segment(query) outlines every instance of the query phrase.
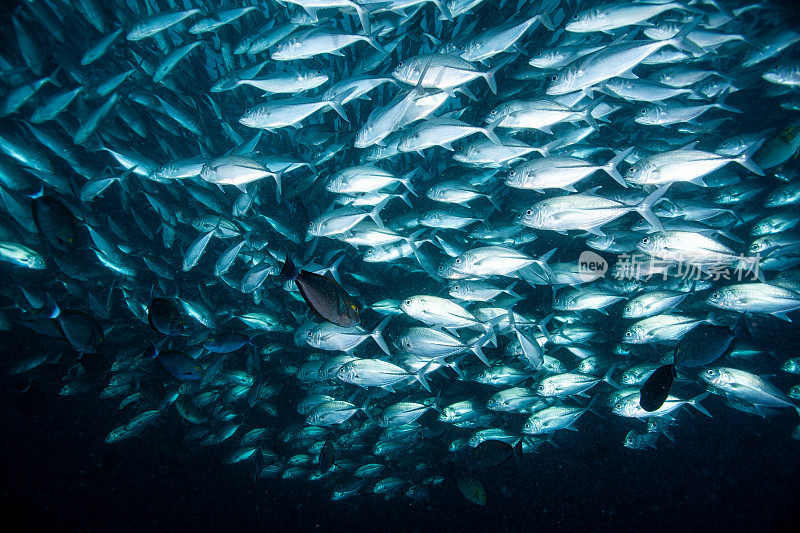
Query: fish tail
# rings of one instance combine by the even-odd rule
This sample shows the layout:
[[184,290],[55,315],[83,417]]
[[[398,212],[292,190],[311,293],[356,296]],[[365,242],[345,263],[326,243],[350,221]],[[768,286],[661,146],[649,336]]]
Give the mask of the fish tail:
[[635,206],[635,210],[657,231],[662,231],[662,225],[652,210],[653,205],[664,195],[671,184],[667,184],[660,187],[650,194],[641,202]]
[[610,385],[616,389],[620,389],[620,385],[613,380],[612,377],[613,373],[616,368],[617,364],[613,363],[603,377],[602,380]]
[[406,174],[401,178],[399,180],[410,193],[415,196],[419,198],[419,195],[414,188],[411,183],[411,179],[416,173],[416,169]]
[[[590,412],[594,414],[600,418],[604,418],[604,414],[596,410],[595,406],[599,400],[599,396],[595,395],[590,401],[587,407],[586,406],[586,411]],[[612,368],[613,371],[613,365]]]
[[426,364],[416,372],[416,379],[428,392],[432,392],[429,384],[427,380],[426,375],[427,371],[431,364],[430,362]]
[[407,240],[412,252],[423,270],[435,280],[439,281],[441,279],[432,265],[432,260],[419,249],[416,242],[416,237],[420,235],[424,230],[419,230],[419,231],[411,235]]
[[610,176],[622,186],[627,188],[628,184],[618,170],[618,165],[625,160],[626,157],[633,151],[633,147],[629,147],[618,154],[608,162],[604,169]]
[[371,33],[371,29],[369,17],[364,7],[359,4],[354,2],[354,6],[364,32],[367,36]]
[[349,118],[348,118],[343,106],[340,101],[331,100],[327,102],[329,106],[337,112],[343,120],[349,123]]
[[[712,417],[711,413],[704,407],[699,403],[711,394],[709,392],[705,392],[687,401],[687,403],[708,417]],[[800,410],[798,412],[800,415]]]
[[756,153],[761,146],[761,143],[755,143],[746,150],[739,156],[733,159],[738,163],[750,171],[760,176],[764,176],[765,174],[762,168],[752,160],[752,156]]
[[481,131],[490,141],[499,146],[502,146],[502,142],[494,130],[504,119],[506,117],[501,117],[488,125],[484,128],[481,128]]
[[683,27],[681,31],[672,38],[668,39],[668,43],[677,49],[689,52],[696,56],[700,56],[705,54],[705,51],[695,43],[687,38],[690,33],[696,29],[702,20],[702,17],[698,17],[692,22]]
[[546,12],[541,14],[537,15],[533,18],[538,20],[544,27],[550,31],[554,31],[554,24],[550,16]]
[[385,228],[382,220],[380,217],[380,213],[385,206],[387,205],[391,198],[386,198],[378,204],[368,213],[369,217],[373,220],[378,227]]
[[482,347],[494,336],[493,332],[487,332],[476,340],[471,346],[470,344],[470,349],[486,366],[490,366],[488,359],[482,350]]
[[591,113],[602,103],[602,99],[596,99],[590,103],[581,110],[580,113],[581,116],[594,131],[599,131],[599,126],[596,121],[595,117]]
[[292,280],[296,280],[300,274],[288,253],[281,271],[278,275],[278,279],[283,281]]
[[449,10],[444,4],[441,0],[433,0],[433,2],[439,10],[442,15],[446,20],[451,21],[453,20],[452,15]]
[[382,333],[386,325],[389,321],[391,319],[391,315],[389,315],[381,321],[381,322],[373,331],[370,335],[375,341],[382,350],[388,355],[390,355],[389,349],[385,341],[382,336]]
[[406,192],[397,196],[399,198],[409,207],[413,209],[413,205],[409,199],[408,197],[409,191],[406,191]]
[[553,248],[548,252],[539,257],[539,259],[535,260],[534,264],[540,267],[547,277],[551,281],[556,279],[556,275],[552,269],[548,264],[548,262],[556,252],[557,248]]

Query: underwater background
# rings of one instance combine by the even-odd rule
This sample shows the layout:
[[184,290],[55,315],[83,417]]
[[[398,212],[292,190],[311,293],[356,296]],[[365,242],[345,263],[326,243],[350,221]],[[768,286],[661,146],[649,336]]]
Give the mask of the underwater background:
[[[800,279],[800,194],[796,154],[800,143],[800,17],[793,2],[657,2],[459,1],[73,2],[3,2],[0,35],[0,385],[4,509],[28,531],[48,527],[66,530],[445,530],[796,530],[799,429]],[[654,369],[667,366],[680,406],[648,429],[649,412],[631,416],[608,396],[621,389],[637,396]],[[712,295],[738,282],[706,276],[686,281],[681,266],[737,268],[758,250],[762,277],[746,279],[768,295],[716,306]],[[625,316],[627,302],[660,290],[678,302],[655,315],[692,324],[635,342],[624,337],[643,317]],[[716,168],[671,170],[659,178],[645,176],[643,163],[684,150]],[[613,82],[632,78],[611,50],[658,43],[632,66],[639,80],[660,80],[628,94]],[[625,280],[612,275],[637,249],[648,261],[660,253],[665,273]],[[585,197],[564,225],[524,216],[555,198]],[[731,387],[698,377],[712,367],[746,371],[747,386]],[[556,430],[540,430],[531,421],[545,408],[578,409]],[[672,236],[689,256],[678,261],[641,243],[656,235]],[[494,272],[467,272],[455,262],[487,247]],[[717,331],[731,344],[718,352],[688,335],[696,327]],[[571,66],[593,67],[585,58],[598,58],[600,74],[582,86],[566,77]],[[587,250],[609,267],[606,276],[585,278],[578,257]],[[488,407],[495,393],[523,387],[520,409]],[[556,375],[580,381],[577,392],[546,392],[536,387]],[[571,158],[557,178],[524,165],[561,156]],[[605,303],[570,308],[556,297],[595,295]],[[708,358],[676,371],[678,346]],[[621,17],[607,29],[591,17],[596,7]],[[444,353],[415,344],[441,336],[453,343]],[[636,120],[647,108],[677,115],[675,119]],[[604,208],[620,210],[613,220],[585,221]],[[493,296],[459,293],[470,281]],[[378,464],[379,475],[354,475],[359,466]],[[342,368],[364,360],[368,378]],[[574,54],[562,62],[545,50]],[[631,6],[659,7],[643,16]],[[671,84],[664,71],[689,80]],[[299,270],[287,275],[287,257]]]

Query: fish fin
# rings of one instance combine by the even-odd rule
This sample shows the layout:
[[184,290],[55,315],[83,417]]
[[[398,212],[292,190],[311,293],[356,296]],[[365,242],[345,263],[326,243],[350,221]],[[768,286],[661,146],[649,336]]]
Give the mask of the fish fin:
[[502,146],[502,143],[500,139],[494,131],[497,126],[504,120],[504,117],[501,117],[487,126],[487,127],[481,129],[481,132],[492,142],[497,145]]
[[416,173],[416,169],[406,174],[401,178],[399,180],[411,194],[419,198],[419,195],[414,188],[411,183],[411,179]]
[[277,279],[282,281],[295,280],[299,277],[299,273],[291,258],[289,254],[287,254],[283,267],[281,271],[278,275]]
[[[365,34],[369,35],[371,32],[370,22],[368,14],[364,8],[364,7],[354,1],[354,7],[360,21],[363,30]],[[381,48],[378,50],[384,53],[386,51]]]
[[698,403],[710,395],[710,392],[705,392],[689,400],[687,403],[708,417],[712,417],[711,413],[704,407]]
[[416,379],[428,392],[432,392],[429,384],[426,377],[426,370],[430,367],[431,363],[430,361],[416,372]]
[[738,163],[750,171],[760,176],[764,176],[765,174],[761,167],[755,163],[752,159],[753,154],[760,148],[760,143],[755,143],[750,147],[741,154],[741,155],[734,159]]
[[382,350],[382,351],[388,355],[391,355],[387,345],[385,341],[382,336],[382,333],[386,325],[391,318],[391,314],[383,319],[380,323],[373,331],[370,335],[375,341]]
[[495,77],[496,72],[506,63],[504,62],[492,69],[482,74],[491,92],[496,95],[497,93],[497,87]]
[[690,33],[696,29],[702,20],[702,17],[698,17],[692,22],[686,25],[673,37],[667,40],[669,44],[677,49],[688,52],[696,56],[701,56],[705,54],[705,51],[695,43],[687,38]]
[[629,147],[618,154],[608,162],[604,169],[614,180],[624,187],[628,187],[627,183],[619,172],[617,168],[620,163],[624,161],[627,156],[633,151],[634,147]]
[[470,349],[486,366],[490,366],[488,359],[484,353],[481,348],[494,336],[493,331],[491,336],[489,332],[487,332],[476,340],[470,347]]
[[377,226],[383,229],[384,225],[382,220],[379,215],[382,209],[387,205],[391,198],[385,198],[372,209],[369,213],[369,217],[375,222]]
[[613,363],[609,368],[602,378],[602,380],[610,385],[616,389],[620,389],[620,385],[610,378],[616,368],[617,364]]
[[658,199],[660,199],[667,191],[671,184],[667,184],[660,187],[651,193],[643,200],[635,206],[635,210],[657,231],[662,231],[662,226],[659,220],[652,211],[652,207]]
[[785,312],[774,312],[776,313],[771,313],[771,315],[776,317],[787,322],[792,322],[792,321]]

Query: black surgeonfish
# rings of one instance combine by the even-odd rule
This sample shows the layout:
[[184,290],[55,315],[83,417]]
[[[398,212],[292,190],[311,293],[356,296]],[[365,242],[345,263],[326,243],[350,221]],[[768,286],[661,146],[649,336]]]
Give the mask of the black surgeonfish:
[[294,280],[302,296],[310,308],[322,318],[337,325],[345,327],[356,326],[360,324],[359,309],[347,292],[333,279],[318,274],[297,269],[288,254],[279,278],[285,280]]
[[660,367],[653,372],[643,385],[640,392],[640,406],[646,411],[653,412],[659,409],[665,402],[669,394],[674,378],[674,369],[673,364],[668,364]]
[[179,309],[173,300],[164,298],[153,298],[147,308],[149,325],[155,330],[165,335],[178,335],[182,334],[184,330]]
[[674,363],[660,367],[648,378],[642,387],[640,394],[640,406],[645,410],[652,413],[661,407],[668,396],[677,372],[710,365],[732,352],[739,338],[748,339],[749,335],[744,321],[740,320],[733,329],[726,326],[710,324],[701,324],[684,336],[675,349]]

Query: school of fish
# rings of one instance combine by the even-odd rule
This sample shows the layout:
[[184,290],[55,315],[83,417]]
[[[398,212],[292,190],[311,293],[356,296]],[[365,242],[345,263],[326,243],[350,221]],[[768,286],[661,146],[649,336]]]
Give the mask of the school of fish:
[[36,348],[6,360],[8,375],[24,376],[28,387],[56,385],[60,395],[93,395],[119,405],[119,419],[108,427],[108,446],[134,437],[157,438],[159,424],[180,425],[188,446],[221,446],[227,462],[253,469],[254,476],[323,482],[334,500],[370,494],[425,500],[449,479],[471,503],[487,505],[480,468],[544,454],[587,416],[598,416],[617,431],[625,448],[650,449],[677,424],[715,423],[685,412],[730,409],[762,417],[799,408],[800,388],[775,384],[800,373],[799,354],[773,353],[748,329],[754,321],[797,322],[800,299],[800,183],[796,155],[800,146],[800,32],[788,25],[779,5],[718,0],[620,2],[537,0],[243,0],[217,8],[192,0],[35,0],[22,3],[4,20],[0,53],[0,267],[4,276],[0,326]]

